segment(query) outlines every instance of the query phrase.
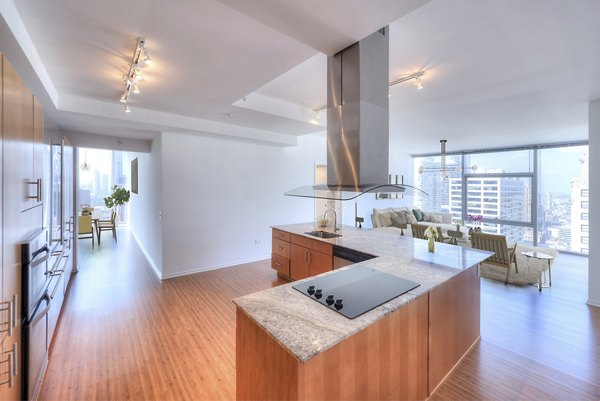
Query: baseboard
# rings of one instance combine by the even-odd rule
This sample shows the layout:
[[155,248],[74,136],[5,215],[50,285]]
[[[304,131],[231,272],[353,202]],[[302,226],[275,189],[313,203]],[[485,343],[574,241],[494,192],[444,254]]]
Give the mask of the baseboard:
[[257,258],[245,259],[218,265],[196,268],[174,273],[166,274],[162,274],[162,280],[166,279],[184,276],[197,273],[224,268],[230,267],[242,264],[255,262],[269,259],[270,255],[266,256],[262,256]]
[[130,228],[130,230],[129,230],[131,234],[135,240],[140,250],[141,250],[156,276],[160,281],[164,278],[162,274],[156,265],[153,260],[139,240],[134,231]]
[[599,307],[600,309],[600,301],[592,300],[593,299],[588,299],[586,304],[595,307]]

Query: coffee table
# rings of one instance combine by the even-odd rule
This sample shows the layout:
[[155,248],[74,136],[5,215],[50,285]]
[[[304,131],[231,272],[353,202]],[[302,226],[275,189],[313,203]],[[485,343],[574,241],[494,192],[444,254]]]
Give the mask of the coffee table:
[[552,286],[551,279],[551,261],[555,258],[552,256],[541,252],[535,251],[525,251],[520,254],[526,257],[527,263],[527,274],[529,271],[529,262],[532,258],[540,260],[542,263],[546,260],[548,264],[549,286],[543,286],[542,275],[543,269],[540,269],[537,286],[539,291],[541,292],[543,288],[548,288]]

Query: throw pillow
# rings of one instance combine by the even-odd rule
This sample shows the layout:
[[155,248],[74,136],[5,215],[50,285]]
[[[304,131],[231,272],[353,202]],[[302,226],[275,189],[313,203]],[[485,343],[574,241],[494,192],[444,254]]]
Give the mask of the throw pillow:
[[391,217],[392,217],[391,213],[387,212],[383,213],[379,213],[378,216],[382,227],[388,227],[392,226]]
[[[395,218],[398,220],[399,224],[407,224],[406,216],[405,213],[401,212],[395,214]],[[392,221],[393,223],[393,220]]]
[[393,227],[402,228],[406,228],[407,224],[405,219],[397,216],[392,216],[391,219],[392,225]]
[[407,221],[408,224],[416,224],[417,222],[417,220],[413,213],[409,211],[405,213],[405,217]]
[[432,215],[431,218],[431,222],[434,223],[442,224],[443,222],[443,217],[439,215]]
[[412,209],[412,213],[413,213],[417,221],[417,222],[422,221],[423,221],[423,212],[419,209]]
[[422,212],[423,216],[423,220],[421,221],[427,222],[431,222],[432,214],[430,213]]

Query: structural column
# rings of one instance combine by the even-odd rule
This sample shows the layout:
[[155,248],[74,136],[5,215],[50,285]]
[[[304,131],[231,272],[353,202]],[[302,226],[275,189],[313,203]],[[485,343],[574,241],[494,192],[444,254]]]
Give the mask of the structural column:
[[600,192],[600,99],[589,103],[589,191],[590,209],[589,213],[590,223],[590,228],[589,237],[590,241],[589,252],[589,281],[588,304],[595,306],[600,307],[600,235],[596,230],[600,225]]

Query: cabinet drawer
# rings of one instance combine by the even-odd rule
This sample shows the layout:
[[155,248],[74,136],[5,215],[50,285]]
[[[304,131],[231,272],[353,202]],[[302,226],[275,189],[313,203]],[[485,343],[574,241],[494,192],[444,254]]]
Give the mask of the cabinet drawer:
[[290,243],[281,240],[273,237],[272,242],[272,252],[285,258],[289,259],[290,255]]
[[272,232],[272,237],[277,239],[289,242],[290,240],[290,233],[288,232],[282,231],[277,229],[273,229]]
[[271,267],[277,271],[279,273],[287,277],[291,276],[290,275],[290,273],[289,266],[290,268],[290,263],[289,259],[273,253],[272,255],[271,262]]
[[291,237],[291,243],[299,245],[315,251],[323,253],[328,255],[332,255],[332,245],[318,240],[314,240],[303,236],[292,234]]

